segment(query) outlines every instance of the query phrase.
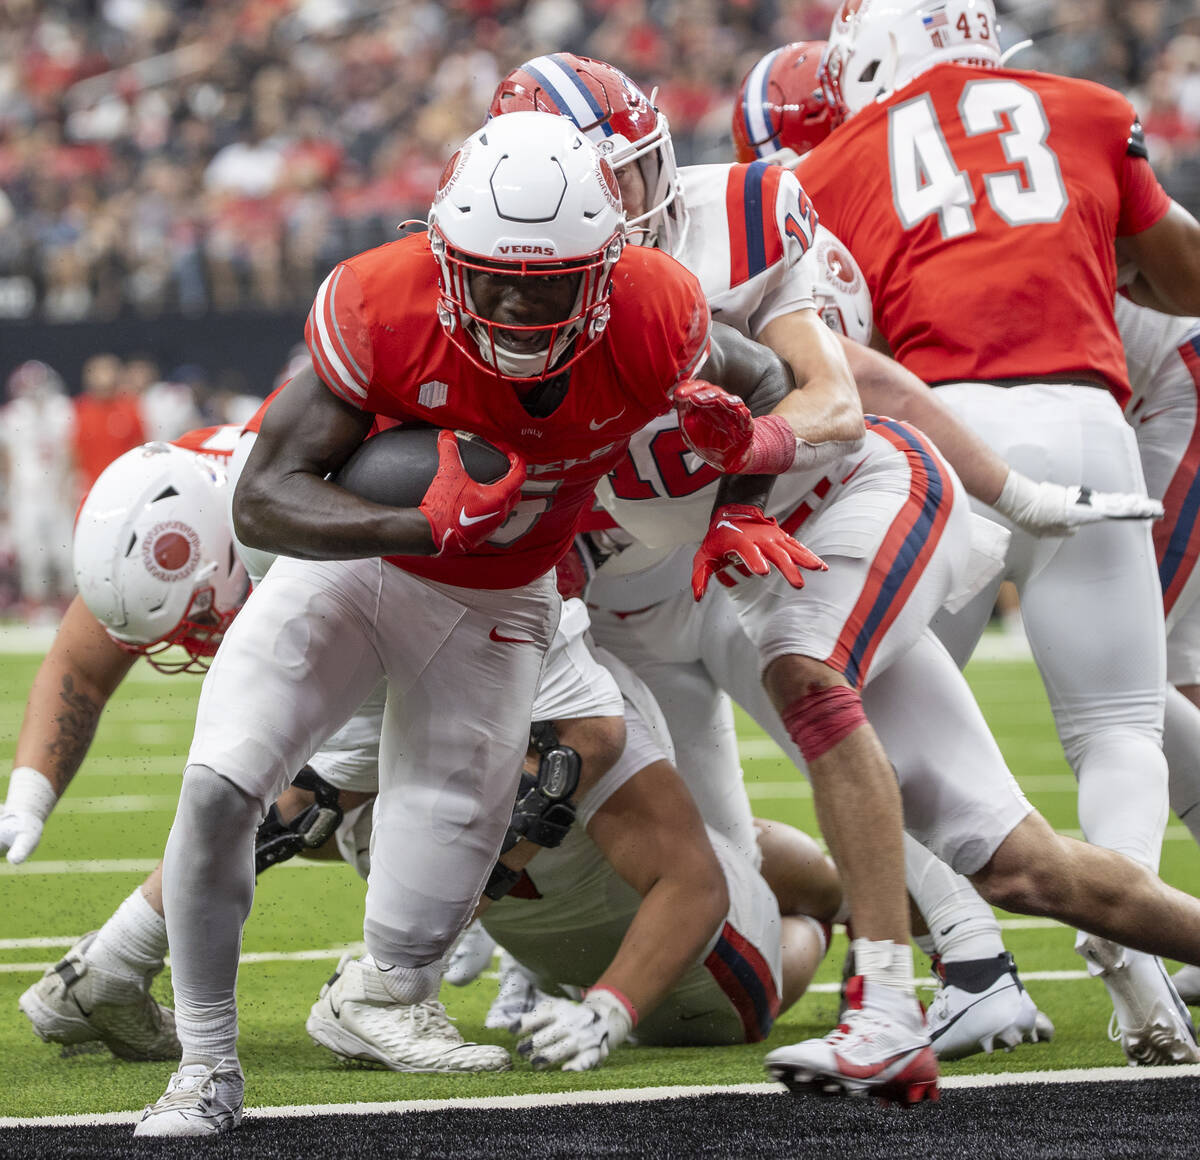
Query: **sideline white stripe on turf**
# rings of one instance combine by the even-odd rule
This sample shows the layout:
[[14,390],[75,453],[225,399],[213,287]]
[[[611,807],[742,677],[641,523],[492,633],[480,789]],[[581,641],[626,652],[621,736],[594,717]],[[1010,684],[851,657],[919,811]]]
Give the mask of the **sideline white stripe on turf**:
[[[144,859],[52,860],[36,860],[14,866],[0,858],[0,875],[26,876],[95,873],[118,873],[133,872],[148,873],[158,865],[159,858]],[[278,864],[278,868],[305,869],[344,868],[351,869],[342,859],[313,859],[297,857]]]
[[[488,1097],[460,1097],[447,1099],[246,1108],[246,1119],[266,1119],[326,1115],[359,1115],[400,1114],[457,1109],[518,1109],[587,1104],[639,1103],[700,1096],[736,1094],[782,1095],[786,1092],[779,1084],[767,1082],[730,1085],[698,1085],[598,1090]],[[967,1089],[1017,1085],[1139,1081],[1152,1079],[1200,1077],[1200,1064],[1172,1066],[1048,1070],[980,1075],[942,1077],[939,1084],[943,1090]],[[40,1117],[0,1117],[0,1128],[38,1126],[55,1127],[137,1123],[141,1111]]]

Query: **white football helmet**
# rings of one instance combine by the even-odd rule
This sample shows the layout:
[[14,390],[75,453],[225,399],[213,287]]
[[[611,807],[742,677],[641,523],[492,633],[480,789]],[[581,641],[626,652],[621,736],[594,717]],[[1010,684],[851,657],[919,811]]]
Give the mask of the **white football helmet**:
[[845,0],[833,21],[825,63],[829,86],[848,116],[905,85],[932,66],[953,61],[996,67],[1002,62],[994,0]]
[[[619,189],[612,167],[568,119],[542,112],[516,112],[493,119],[466,141],[445,167],[429,216],[429,240],[440,267],[439,319],[450,339],[476,363],[510,380],[539,380],[561,372],[601,336],[609,318],[608,296],[613,268],[623,248],[625,232]],[[470,273],[478,270],[520,277],[579,275],[579,285],[574,305],[563,319],[537,326],[498,325],[475,310],[470,288]],[[502,332],[545,332],[546,342],[535,351],[505,348]]]
[[[79,511],[74,536],[74,573],[80,596],[116,643],[130,651],[146,655],[156,667],[166,672],[202,671],[249,592],[249,580],[235,551],[228,512],[227,483],[223,469],[204,457],[167,443],[150,442],[123,454],[100,474]],[[182,645],[189,659],[168,662],[159,655],[172,645]]]

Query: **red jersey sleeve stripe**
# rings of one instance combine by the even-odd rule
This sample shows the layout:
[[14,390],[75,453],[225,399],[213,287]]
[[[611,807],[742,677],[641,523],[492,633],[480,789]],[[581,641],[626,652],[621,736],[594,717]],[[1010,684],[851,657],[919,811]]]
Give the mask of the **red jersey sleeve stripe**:
[[[365,401],[367,393],[365,381],[360,383],[342,356],[338,339],[332,334],[337,325],[333,307],[333,293],[341,271],[340,266],[328,276],[319,288],[309,316],[307,334],[310,349],[327,384],[348,401],[360,405]],[[357,370],[357,366],[351,358],[350,363]]]

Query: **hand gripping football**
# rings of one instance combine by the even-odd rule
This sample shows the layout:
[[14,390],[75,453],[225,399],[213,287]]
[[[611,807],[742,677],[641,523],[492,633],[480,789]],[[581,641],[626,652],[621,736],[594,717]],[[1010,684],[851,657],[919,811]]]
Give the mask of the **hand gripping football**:
[[[390,428],[366,440],[333,478],[334,482],[360,497],[376,503],[405,508],[415,508],[420,506],[438,469],[439,457],[437,442],[440,430],[431,426],[406,427]],[[457,430],[456,435],[459,453],[466,473],[478,483],[491,484],[503,478],[509,470],[509,457],[481,437]]]

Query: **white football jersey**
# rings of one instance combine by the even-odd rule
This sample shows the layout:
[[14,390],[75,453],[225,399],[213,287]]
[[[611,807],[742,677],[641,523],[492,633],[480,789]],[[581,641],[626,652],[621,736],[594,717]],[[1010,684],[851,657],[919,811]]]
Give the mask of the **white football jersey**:
[[714,318],[753,338],[775,317],[814,305],[815,257],[812,252],[817,215],[792,172],[758,162],[749,164],[691,166],[680,169],[681,196],[690,220],[681,248],[672,255],[700,280]]
[[[690,226],[675,257],[698,277],[715,318],[754,339],[771,320],[803,308],[817,308],[826,324],[859,342],[870,339],[871,307],[864,277],[846,248],[820,224],[792,171],[758,161],[752,164],[691,166],[679,170]],[[632,569],[621,552],[601,568],[589,587],[589,599],[600,606],[626,608],[651,604],[674,595],[690,576],[690,554],[671,550],[701,541],[707,529],[720,473],[686,448],[673,411],[659,417],[632,438],[625,460],[596,490],[600,501],[618,523],[650,551],[651,558]],[[824,478],[827,469],[800,476],[790,474],[776,484],[768,512],[789,511]]]

